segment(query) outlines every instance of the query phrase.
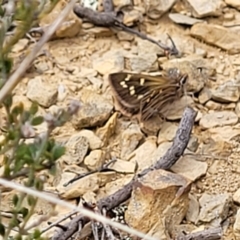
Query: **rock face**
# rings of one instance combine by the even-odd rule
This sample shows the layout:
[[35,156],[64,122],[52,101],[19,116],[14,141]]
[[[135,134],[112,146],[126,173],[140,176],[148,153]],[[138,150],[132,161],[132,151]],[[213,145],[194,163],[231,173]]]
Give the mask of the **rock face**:
[[[159,170],[155,171],[152,171],[137,182],[134,187],[129,205],[125,215],[126,222],[132,227],[138,229],[143,232],[150,234],[154,237],[161,239],[167,239],[173,227],[181,222],[187,211],[188,201],[188,193],[190,189],[188,185],[190,182],[183,177],[163,170]],[[143,221],[143,219],[147,219],[147,221]],[[169,226],[166,230],[165,226]]]

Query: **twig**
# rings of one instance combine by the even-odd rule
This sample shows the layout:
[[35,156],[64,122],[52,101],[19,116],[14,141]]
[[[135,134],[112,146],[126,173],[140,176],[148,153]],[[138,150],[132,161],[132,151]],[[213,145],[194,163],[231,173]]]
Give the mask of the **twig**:
[[80,18],[86,18],[92,23],[97,26],[110,27],[115,27],[120,28],[125,31],[136,35],[141,38],[145,40],[147,40],[157,45],[164,50],[165,54],[168,55],[179,55],[179,52],[170,36],[168,35],[170,38],[171,43],[173,44],[172,47],[169,47],[159,42],[158,42],[144,34],[128,27],[121,21],[120,16],[120,12],[108,11],[112,8],[107,3],[105,7],[105,12],[98,12],[86,7],[75,6],[73,10],[76,15]]
[[177,237],[176,240],[208,240],[217,240],[221,239],[222,233],[222,228],[220,227],[218,228],[212,228],[205,230],[189,234],[185,236]]
[[73,8],[76,2],[76,0],[71,0],[61,13],[60,13],[58,17],[53,23],[46,31],[42,37],[29,54],[22,62],[18,68],[10,77],[0,91],[0,102],[2,102],[5,98],[17,85],[21,80],[22,75],[24,74],[29,66],[35,58],[36,55],[44,45],[47,42],[57,29],[65,18],[70,12]]

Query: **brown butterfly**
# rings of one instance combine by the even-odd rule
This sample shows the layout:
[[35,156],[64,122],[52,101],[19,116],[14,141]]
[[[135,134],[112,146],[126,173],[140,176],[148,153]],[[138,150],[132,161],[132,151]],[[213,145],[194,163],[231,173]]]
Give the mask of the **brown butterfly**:
[[149,74],[121,72],[113,73],[109,75],[109,80],[110,86],[113,92],[114,97],[123,115],[130,117],[137,115],[140,117],[140,121],[145,121],[157,114],[163,117],[166,117],[166,114],[169,107],[173,102],[180,99],[184,94],[184,87],[186,84],[188,76],[187,74],[183,74],[176,68],[172,68],[167,71],[164,71],[157,75],[153,76]]

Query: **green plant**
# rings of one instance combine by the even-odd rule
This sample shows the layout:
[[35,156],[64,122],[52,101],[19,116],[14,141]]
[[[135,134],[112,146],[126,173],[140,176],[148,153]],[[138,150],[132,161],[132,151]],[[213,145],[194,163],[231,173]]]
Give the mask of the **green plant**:
[[[24,177],[24,185],[40,191],[44,191],[44,180],[36,174],[43,170],[48,170],[52,173],[55,173],[56,161],[64,154],[65,148],[56,142],[51,136],[52,131],[57,127],[61,126],[69,120],[78,110],[80,106],[78,102],[72,100],[67,109],[62,109],[55,115],[49,114],[42,116],[38,116],[38,103],[32,103],[30,109],[25,109],[23,104],[14,105],[12,93],[9,93],[5,99],[1,102],[1,106],[5,109],[6,115],[4,131],[0,145],[0,156],[3,156],[3,162],[4,172],[1,177],[11,180]],[[45,0],[41,1],[33,0],[21,0],[17,1],[11,0],[1,1],[0,12],[1,21],[0,30],[0,89],[7,82],[12,70],[13,65],[13,61],[11,57],[11,49],[44,15],[49,14],[59,0]],[[14,196],[12,200],[13,205],[12,218],[7,227],[3,223],[0,215],[0,235],[5,239],[43,239],[40,232],[36,229],[29,232],[26,229],[26,225],[33,214],[38,199],[34,197],[22,193]],[[34,127],[43,123],[45,121],[48,127],[46,132],[40,135],[36,133]],[[11,36],[8,36],[8,31],[12,25],[17,25]],[[27,200],[29,207],[23,207],[23,200]],[[13,228],[18,233],[11,237]]]

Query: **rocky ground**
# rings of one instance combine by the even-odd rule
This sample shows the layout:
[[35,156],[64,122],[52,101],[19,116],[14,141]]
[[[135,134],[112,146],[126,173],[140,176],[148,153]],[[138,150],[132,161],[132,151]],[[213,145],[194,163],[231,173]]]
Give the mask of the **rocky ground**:
[[[138,163],[138,172],[148,167],[163,155],[170,146],[175,134],[184,109],[187,105],[191,105],[198,113],[189,143],[184,155],[171,169],[172,173],[160,170],[147,176],[142,184],[151,189],[150,193],[143,187],[134,192],[124,218],[128,224],[142,231],[151,233],[160,239],[169,239],[169,233],[172,237],[181,235],[183,231],[187,233],[221,226],[223,230],[223,239],[240,239],[240,168],[239,148],[240,144],[240,126],[239,122],[240,112],[239,94],[240,74],[240,36],[238,32],[240,28],[240,2],[232,0],[196,1],[192,0],[178,1],[165,1],[118,0],[114,1],[116,9],[127,4],[131,6],[124,9],[124,23],[128,26],[138,29],[154,39],[169,45],[168,33],[182,54],[181,58],[158,56],[164,52],[157,45],[120,30],[95,26],[78,18],[72,13],[50,42],[43,49],[16,90],[15,103],[22,101],[27,108],[34,99],[42,106],[40,113],[55,112],[66,105],[72,99],[80,99],[82,107],[77,117],[63,127],[56,129],[54,135],[58,141],[66,145],[67,153],[58,163],[58,172],[55,178],[49,177],[47,190],[73,203],[75,198],[82,196],[88,201],[93,202],[116,191],[131,180]],[[155,118],[145,123],[139,123],[123,116],[115,111],[114,104],[107,80],[109,73],[127,70],[138,72],[154,72],[172,67],[176,67],[189,75],[187,90],[192,96],[184,96],[169,113],[165,121]],[[64,188],[64,184],[79,174],[98,169],[106,162],[114,157],[118,160],[110,167],[116,171],[92,174]],[[13,50],[17,66],[23,53],[33,46],[29,39],[22,39]],[[175,199],[181,181],[192,181],[191,191]],[[42,27],[52,22],[64,5],[63,0],[51,15],[41,22]],[[51,205],[40,201],[35,217],[50,211]],[[58,208],[59,215],[54,217],[53,221],[68,213],[67,209]],[[8,207],[12,194],[7,193],[2,201]],[[159,221],[159,215],[168,222],[169,226]],[[45,131],[46,127],[43,123],[38,131]],[[167,183],[162,179],[167,175],[171,180]],[[142,219],[148,219],[148,224],[142,224]],[[102,6],[96,5],[100,11]]]

